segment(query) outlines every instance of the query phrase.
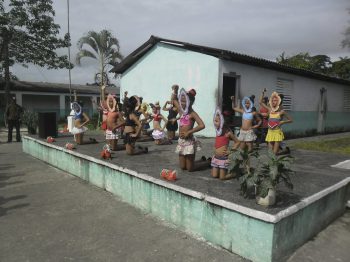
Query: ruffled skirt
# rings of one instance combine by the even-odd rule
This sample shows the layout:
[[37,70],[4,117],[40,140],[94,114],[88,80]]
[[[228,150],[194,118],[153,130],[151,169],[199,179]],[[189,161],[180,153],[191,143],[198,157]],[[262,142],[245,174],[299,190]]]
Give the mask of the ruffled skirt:
[[175,151],[177,153],[179,153],[179,155],[191,155],[196,153],[196,152],[201,150],[201,144],[199,140],[198,140],[193,136],[194,137],[184,139],[180,138],[178,140],[178,144]]
[[87,131],[88,129],[88,128],[84,126],[80,128],[74,127],[72,128],[71,133],[74,135],[83,133]]
[[165,132],[160,130],[155,130],[157,129],[153,130],[152,135],[153,139],[157,140],[161,140],[165,138]]
[[277,129],[268,129],[268,132],[266,136],[266,142],[280,142],[284,140],[284,136],[283,131],[279,128]]

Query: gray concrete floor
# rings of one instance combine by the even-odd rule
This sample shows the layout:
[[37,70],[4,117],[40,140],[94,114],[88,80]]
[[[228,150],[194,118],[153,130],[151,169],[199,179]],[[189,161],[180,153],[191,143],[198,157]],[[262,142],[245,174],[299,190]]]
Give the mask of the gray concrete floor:
[[[246,261],[240,257],[221,249],[215,248],[148,215],[118,200],[112,195],[29,156],[23,153],[21,149],[21,143],[4,144],[0,142],[0,261]],[[348,209],[345,214],[294,253],[288,261],[350,261],[350,213]]]

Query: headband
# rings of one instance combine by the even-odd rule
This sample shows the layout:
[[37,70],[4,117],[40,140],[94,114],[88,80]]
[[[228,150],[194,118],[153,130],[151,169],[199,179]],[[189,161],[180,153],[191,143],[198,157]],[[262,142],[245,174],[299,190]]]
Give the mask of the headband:
[[[246,113],[250,113],[251,112],[254,105],[254,104],[249,97],[245,96],[242,101],[242,103],[241,101],[243,109]],[[250,106],[247,110],[245,104],[248,99],[250,102]]]
[[[190,104],[189,98],[184,88],[181,88],[181,89],[178,96],[178,100],[180,104],[180,110],[183,115],[187,115],[188,113],[188,111]],[[181,103],[181,99],[184,95],[186,99],[186,105],[185,109],[182,108]]]
[[[216,132],[217,137],[218,136],[221,136],[222,132],[222,130],[224,123],[224,119],[223,114],[222,114],[220,109],[218,108],[220,107],[217,107],[214,114],[213,121]],[[220,124],[219,128],[216,128],[215,125],[215,120],[216,116],[219,116],[220,118]]]
[[[107,97],[106,101],[107,107],[110,113],[111,112],[115,112],[117,108],[118,108],[117,103],[113,95],[109,94]],[[114,106],[110,107],[110,102],[111,98],[113,102],[113,105]]]
[[[281,98],[277,92],[273,92],[271,95],[270,99],[269,100],[269,104],[273,112],[274,110],[274,112],[278,111],[279,107],[281,103]],[[277,97],[278,101],[278,103],[275,108],[274,106],[273,108],[272,101],[274,97]]]
[[82,113],[82,107],[78,104],[80,103],[74,102],[73,102],[71,107],[75,114],[75,116],[80,116]]

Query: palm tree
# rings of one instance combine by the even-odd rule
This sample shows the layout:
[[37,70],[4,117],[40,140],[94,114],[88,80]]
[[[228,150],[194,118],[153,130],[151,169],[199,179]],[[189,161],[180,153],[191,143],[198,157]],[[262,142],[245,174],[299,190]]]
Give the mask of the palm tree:
[[[79,51],[76,56],[76,64],[79,65],[81,64],[81,59],[85,57],[90,58],[96,59],[99,64],[99,73],[95,76],[95,82],[99,74],[100,79],[99,84],[104,85],[108,85],[108,76],[107,72],[108,66],[115,66],[123,57],[120,52],[120,48],[118,39],[112,35],[112,33],[108,30],[103,30],[100,32],[90,31],[84,36],[79,39],[77,44]],[[85,49],[86,46],[89,49]]]

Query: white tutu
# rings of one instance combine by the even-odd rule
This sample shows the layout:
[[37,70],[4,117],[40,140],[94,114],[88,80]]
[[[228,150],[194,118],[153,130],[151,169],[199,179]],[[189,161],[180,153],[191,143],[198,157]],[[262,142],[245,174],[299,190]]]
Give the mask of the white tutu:
[[164,139],[165,137],[165,132],[160,130],[155,130],[157,129],[153,130],[152,135],[153,139],[158,140]]
[[83,133],[87,131],[88,129],[88,128],[84,126],[80,128],[74,127],[72,128],[71,133],[74,135]]

